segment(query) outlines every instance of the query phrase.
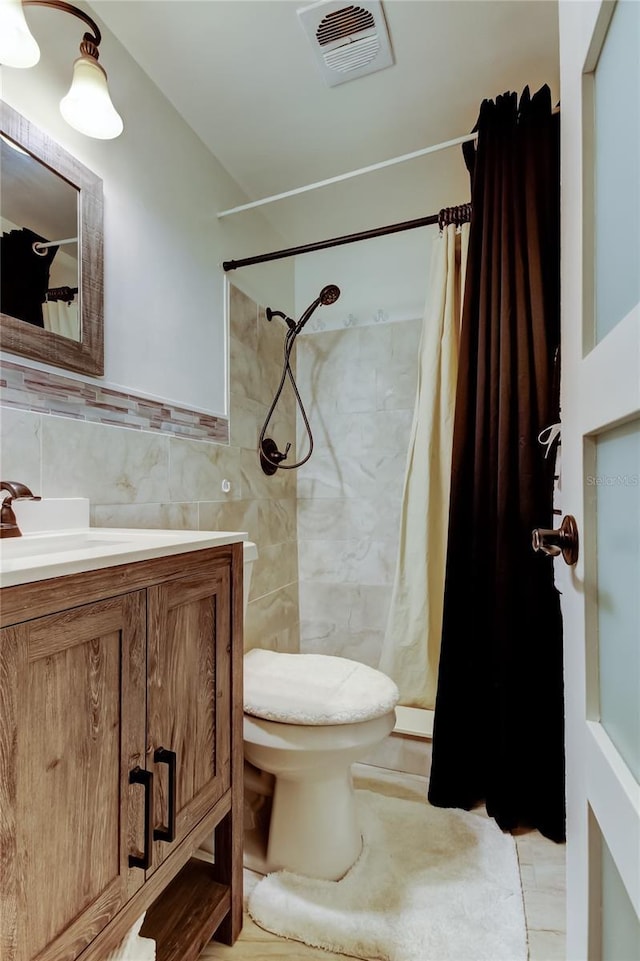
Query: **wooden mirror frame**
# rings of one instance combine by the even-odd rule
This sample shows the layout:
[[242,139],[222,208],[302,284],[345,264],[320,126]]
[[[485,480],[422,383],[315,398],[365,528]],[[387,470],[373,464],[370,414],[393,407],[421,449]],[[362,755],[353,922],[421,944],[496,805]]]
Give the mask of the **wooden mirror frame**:
[[104,370],[103,295],[103,197],[102,180],[94,174],[48,136],[33,125],[7,104],[1,102],[0,127],[2,132],[36,159],[78,190],[79,198],[79,266],[80,341],[75,341],[0,312],[0,349],[64,369],[92,375],[102,375]]

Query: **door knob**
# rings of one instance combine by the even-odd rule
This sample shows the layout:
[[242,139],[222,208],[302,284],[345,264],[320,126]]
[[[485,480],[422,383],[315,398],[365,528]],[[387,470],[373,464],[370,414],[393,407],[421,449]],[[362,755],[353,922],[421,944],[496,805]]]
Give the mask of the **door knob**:
[[560,528],[556,530],[534,529],[532,533],[532,545],[535,552],[541,551],[551,556],[562,554],[564,561],[571,566],[577,562],[579,551],[579,540],[576,519],[571,515],[567,515],[563,518]]

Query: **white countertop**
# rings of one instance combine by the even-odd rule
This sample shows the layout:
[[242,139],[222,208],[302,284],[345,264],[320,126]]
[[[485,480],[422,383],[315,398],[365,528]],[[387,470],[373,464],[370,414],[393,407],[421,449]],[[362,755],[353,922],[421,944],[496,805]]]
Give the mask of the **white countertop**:
[[192,531],[101,528],[84,527],[45,532],[24,534],[20,537],[0,538],[0,587],[8,587],[140,561],[236,543],[247,539],[246,532],[208,531]]

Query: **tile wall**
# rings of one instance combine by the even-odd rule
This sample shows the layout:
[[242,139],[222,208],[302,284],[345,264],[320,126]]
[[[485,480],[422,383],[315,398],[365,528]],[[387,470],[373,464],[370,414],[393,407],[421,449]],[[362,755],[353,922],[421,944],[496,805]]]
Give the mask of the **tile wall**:
[[414,405],[421,320],[415,320],[320,331],[300,337],[297,343],[297,378],[303,399],[310,399],[307,407],[316,443],[312,459],[298,471],[298,536],[301,651],[343,655],[377,667],[383,639],[395,569],[406,455]]
[[[421,320],[383,323],[306,334],[297,340],[297,379],[314,433],[315,447],[312,459],[297,471],[279,471],[269,478],[261,472],[255,451],[259,430],[280,378],[284,327],[276,320],[268,324],[262,309],[235,287],[230,288],[230,444],[212,443],[175,434],[83,420],[78,415],[59,416],[13,406],[2,406],[2,476],[23,481],[45,497],[89,496],[94,526],[109,526],[247,530],[261,551],[254,570],[246,628],[246,646],[338,654],[378,666],[395,567],[405,460],[416,386],[416,360]],[[291,389],[286,388],[269,432],[281,448],[295,437],[295,403]],[[298,424],[299,450],[307,450]],[[232,484],[228,494],[221,491],[224,478]]]
[[[249,608],[245,628],[245,648],[259,646],[282,650],[298,650],[299,634],[295,472],[279,471],[269,478],[261,471],[255,451],[262,420],[281,376],[282,329],[266,322],[262,309],[233,286],[230,299],[230,445],[186,438],[172,432],[156,432],[87,421],[77,412],[70,416],[58,416],[16,406],[1,407],[2,478],[22,481],[44,497],[88,496],[93,526],[246,530],[259,546],[260,556],[254,568]],[[295,411],[291,394],[285,393],[273,430],[279,446],[295,438]],[[232,484],[228,494],[221,491],[224,478]]]

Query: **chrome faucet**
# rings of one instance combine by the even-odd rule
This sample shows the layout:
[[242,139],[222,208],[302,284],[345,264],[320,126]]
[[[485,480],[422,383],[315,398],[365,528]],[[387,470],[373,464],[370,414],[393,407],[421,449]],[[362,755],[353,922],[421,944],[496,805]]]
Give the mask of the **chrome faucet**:
[[8,491],[10,495],[2,501],[0,512],[0,538],[21,536],[21,532],[11,505],[14,500],[25,499],[39,501],[42,497],[34,495],[29,488],[19,482],[7,481],[0,481],[0,491]]

